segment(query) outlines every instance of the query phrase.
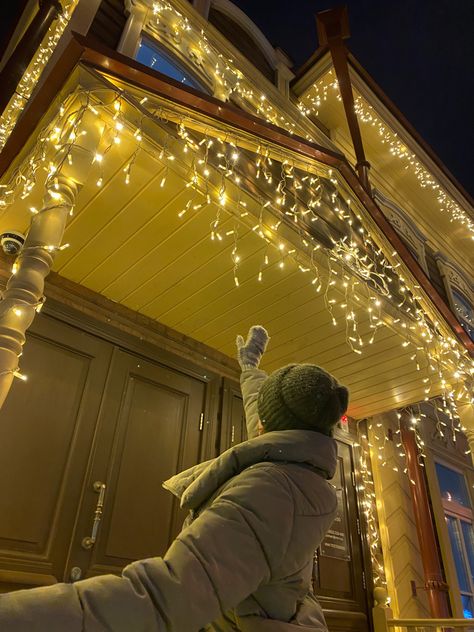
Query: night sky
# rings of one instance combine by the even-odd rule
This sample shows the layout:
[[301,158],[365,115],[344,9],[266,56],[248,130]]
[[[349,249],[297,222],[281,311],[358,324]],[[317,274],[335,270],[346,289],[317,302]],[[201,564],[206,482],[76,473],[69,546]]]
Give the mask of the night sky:
[[[383,90],[435,151],[447,167],[467,190],[474,196],[473,160],[474,150],[474,0],[347,0],[352,35],[347,43],[350,50]],[[318,48],[314,13],[342,3],[334,0],[233,0],[260,27],[272,44],[280,46],[292,58],[296,69]],[[0,3],[0,40],[7,33],[15,14],[25,1]]]
[[[464,188],[474,195],[474,69],[474,0],[347,0],[352,37],[345,44],[382,89],[434,150]],[[293,59],[296,70],[317,48],[315,13],[344,3],[330,0],[233,0],[236,4],[256,23],[274,46],[279,46]]]

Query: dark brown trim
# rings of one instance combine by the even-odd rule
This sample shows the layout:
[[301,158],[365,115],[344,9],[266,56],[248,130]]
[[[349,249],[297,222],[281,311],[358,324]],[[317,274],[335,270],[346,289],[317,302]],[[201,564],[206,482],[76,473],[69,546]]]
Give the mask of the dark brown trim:
[[62,11],[61,3],[57,0],[39,0],[39,7],[37,12],[0,73],[0,84],[2,87],[0,94],[0,111],[3,112],[12,97],[18,89],[19,83],[41,43],[53,22],[58,18]]
[[343,155],[314,144],[227,104],[187,87],[147,68],[116,52],[94,44],[93,49],[89,40],[75,33],[73,38],[59,61],[53,69],[21,118],[21,124],[16,126],[0,156],[0,176],[4,173],[23,147],[49,106],[75,66],[80,62],[155,94],[177,105],[191,110],[223,124],[232,126],[265,141],[302,155],[338,170],[405,264],[464,346],[474,357],[474,345],[449,308],[438,293],[418,263],[385,217],[380,209],[361,184],[356,174]]
[[423,138],[415,128],[385,93],[358,61],[350,51],[348,57],[349,63],[360,76],[365,83],[398,122],[408,133],[443,173],[459,191],[472,207],[474,206],[474,198],[464,188],[446,166],[428,143]]
[[407,472],[410,483],[410,491],[424,572],[425,586],[432,618],[447,618],[451,615],[448,595],[449,587],[445,582],[437,538],[435,525],[429,500],[428,490],[423,469],[419,460],[419,451],[416,443],[414,430],[410,426],[408,415],[405,411],[400,420],[401,439],[406,455]]
[[10,18],[6,18],[10,23],[7,29],[6,29],[3,37],[0,41],[0,60],[2,60],[14,35],[17,28],[19,22],[23,16],[23,15],[28,3],[28,0],[16,0],[14,11],[14,15],[10,14]]
[[319,12],[316,17],[320,44],[328,44],[339,85],[339,89],[356,158],[356,169],[360,180],[365,189],[370,193],[369,174],[370,165],[366,158],[358,118],[356,114],[348,62],[348,53],[344,41],[349,35],[347,7],[343,6]]
[[[474,200],[470,193],[465,190],[463,186],[450,171],[432,148],[424,139],[377,83],[349,50],[347,58],[349,64],[367,86],[371,90],[384,106],[397,121],[401,125],[441,171],[472,207],[474,207]],[[304,77],[329,51],[329,47],[325,45],[319,47],[313,54],[296,72],[290,84],[293,86],[300,82]]]

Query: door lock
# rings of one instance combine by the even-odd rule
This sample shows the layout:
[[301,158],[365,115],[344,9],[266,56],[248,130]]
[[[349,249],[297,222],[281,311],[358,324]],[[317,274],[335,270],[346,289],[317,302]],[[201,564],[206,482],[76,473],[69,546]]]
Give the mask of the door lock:
[[75,566],[71,568],[70,573],[70,578],[71,582],[74,582],[80,580],[82,576],[82,569],[79,567]]

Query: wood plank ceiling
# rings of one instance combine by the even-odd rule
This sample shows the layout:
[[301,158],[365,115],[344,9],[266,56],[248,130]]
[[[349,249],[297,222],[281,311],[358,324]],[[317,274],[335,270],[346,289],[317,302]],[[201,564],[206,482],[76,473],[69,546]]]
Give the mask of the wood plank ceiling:
[[[253,231],[229,214],[223,213],[220,228],[223,240],[210,240],[211,224],[215,219],[217,210],[213,203],[178,216],[191,195],[182,176],[160,160],[156,153],[138,152],[128,185],[123,175],[133,149],[124,142],[103,164],[103,186],[97,187],[97,177],[91,176],[80,191],[74,213],[68,225],[64,241],[71,246],[58,254],[53,268],[59,274],[230,356],[234,355],[236,334],[245,334],[249,326],[259,323],[268,328],[272,339],[262,367],[270,371],[290,362],[313,362],[322,365],[348,386],[351,392],[350,415],[360,418],[422,400],[424,396],[425,366],[419,371],[410,359],[414,352],[402,346],[402,339],[387,327],[379,328],[372,345],[367,343],[373,332],[366,308],[358,310],[359,332],[365,342],[362,355],[353,353],[347,343],[345,311],[336,305],[334,315],[339,325],[334,326],[325,301],[324,290],[318,294],[308,277],[289,256],[284,259],[276,248],[266,249],[265,244]],[[0,230],[26,229],[29,219],[28,207],[41,205],[41,186],[26,200],[19,200],[0,216]],[[236,273],[232,256],[235,246],[241,258],[237,271],[239,286],[233,281]],[[260,269],[264,275],[262,281],[257,280]],[[166,175],[165,187],[159,186]]]

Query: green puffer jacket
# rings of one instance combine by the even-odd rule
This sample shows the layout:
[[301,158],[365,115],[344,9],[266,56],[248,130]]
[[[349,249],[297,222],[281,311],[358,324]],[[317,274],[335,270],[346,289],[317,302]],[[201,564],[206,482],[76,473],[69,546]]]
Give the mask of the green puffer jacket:
[[[331,438],[312,431],[289,430],[264,434],[232,448],[216,459],[191,469],[167,481],[165,487],[180,497],[182,506],[191,510],[188,525],[173,543],[164,558],[153,558],[133,563],[124,569],[122,577],[102,576],[78,582],[0,595],[0,630],[16,632],[197,632],[202,629],[217,632],[322,632],[327,630],[321,610],[310,589],[313,553],[336,515],[336,495],[333,486],[326,480],[334,475],[337,455],[336,442]],[[256,435],[256,403],[258,391],[265,374],[257,369],[242,373],[242,386],[250,436]]]

